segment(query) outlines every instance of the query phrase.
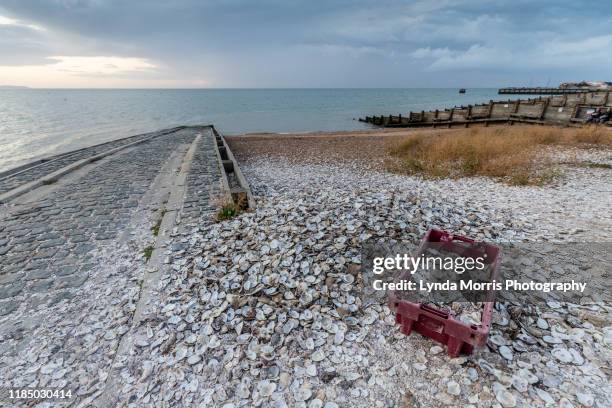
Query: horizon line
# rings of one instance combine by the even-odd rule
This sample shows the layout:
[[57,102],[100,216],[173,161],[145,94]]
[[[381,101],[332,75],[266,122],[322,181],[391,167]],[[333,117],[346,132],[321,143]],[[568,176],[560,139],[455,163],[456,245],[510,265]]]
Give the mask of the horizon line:
[[431,87],[149,87],[60,87],[38,87],[22,86],[0,85],[0,90],[327,90],[344,89],[348,90],[389,89],[499,89],[501,86],[490,86],[468,87],[463,86]]

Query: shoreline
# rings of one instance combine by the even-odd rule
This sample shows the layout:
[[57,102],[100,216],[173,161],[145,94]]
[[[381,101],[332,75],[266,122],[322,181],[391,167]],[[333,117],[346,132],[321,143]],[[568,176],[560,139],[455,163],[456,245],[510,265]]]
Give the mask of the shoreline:
[[[453,90],[432,91],[386,89],[377,91],[359,90],[297,90],[217,90],[213,91],[135,90],[82,90],[78,91],[44,90],[10,91],[16,95],[0,103],[0,108],[23,113],[28,120],[19,120],[19,115],[5,115],[0,143],[7,148],[0,152],[1,169],[14,167],[31,158],[38,158],[88,145],[180,124],[197,125],[212,123],[225,134],[239,134],[252,130],[280,132],[340,129],[367,129],[364,125],[353,119],[369,112],[422,109],[434,104],[445,105],[484,102],[495,95],[494,90],[487,91],[475,90],[471,96],[459,96]],[[372,95],[385,98],[374,103]],[[423,104],[423,97],[430,102]]]
[[255,137],[278,136],[284,137],[287,136],[294,136],[298,137],[303,136],[332,136],[351,135],[386,134],[390,134],[406,132],[408,130],[406,129],[373,128],[370,129],[358,130],[319,131],[291,132],[252,132],[237,134],[228,134],[227,137]]

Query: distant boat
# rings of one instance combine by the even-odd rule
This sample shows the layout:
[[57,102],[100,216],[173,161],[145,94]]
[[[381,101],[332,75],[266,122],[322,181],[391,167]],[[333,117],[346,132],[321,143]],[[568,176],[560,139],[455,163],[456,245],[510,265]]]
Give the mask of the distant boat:
[[466,93],[466,89],[465,88],[461,88],[460,90],[459,88],[459,92],[460,94],[464,94]]

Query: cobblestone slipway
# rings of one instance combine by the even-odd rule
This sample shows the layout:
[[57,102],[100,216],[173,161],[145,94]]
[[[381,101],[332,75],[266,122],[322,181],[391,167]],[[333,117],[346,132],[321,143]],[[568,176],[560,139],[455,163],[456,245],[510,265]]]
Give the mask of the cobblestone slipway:
[[8,171],[0,173],[0,194],[5,193],[24,184],[35,180],[80,160],[88,158],[112,149],[116,148],[147,139],[172,133],[180,128],[170,129],[137,135],[112,141],[66,153],[56,155],[40,163],[35,163],[23,166],[15,171]]
[[[108,377],[123,335],[128,332],[141,294],[141,288],[156,264],[147,261],[155,245],[180,247],[181,242],[170,242],[191,224],[205,224],[213,219],[211,201],[218,192],[220,180],[219,166],[213,148],[215,140],[210,127],[189,127],[124,139],[102,146],[108,150],[146,138],[150,140],[118,152],[70,173],[53,184],[40,187],[5,204],[0,209],[0,387],[69,387],[75,395],[71,402],[86,405],[105,392]],[[80,159],[104,152],[100,145],[91,148],[68,154],[0,180],[0,194],[27,183]],[[175,213],[170,224],[166,220],[169,213]]]

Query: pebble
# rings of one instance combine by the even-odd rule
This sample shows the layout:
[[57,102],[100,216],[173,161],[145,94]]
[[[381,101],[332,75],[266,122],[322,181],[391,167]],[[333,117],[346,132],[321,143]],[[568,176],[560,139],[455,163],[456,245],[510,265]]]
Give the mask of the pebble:
[[512,378],[512,386],[518,391],[522,393],[526,392],[528,389],[529,382],[524,377],[515,374]]
[[512,351],[509,347],[505,346],[501,346],[499,349],[499,353],[507,360],[513,360],[513,355]]
[[507,340],[501,335],[500,334],[496,334],[494,335],[489,337],[489,341],[490,341],[494,344],[500,346],[506,345],[507,344]]
[[250,394],[249,385],[243,382],[241,382],[236,386],[235,395],[241,399],[246,399],[250,397]]
[[553,349],[552,354],[556,359],[563,363],[568,363],[572,362],[574,358],[573,359],[572,353],[570,353],[567,349],[563,348],[557,348]]
[[270,382],[266,380],[262,380],[257,386],[257,389],[260,395],[264,397],[268,397],[272,395],[276,389],[277,386],[276,383]]
[[319,362],[325,359],[325,355],[322,351],[318,350],[314,352],[313,352],[311,356],[312,361]]
[[542,389],[538,388],[535,388],[536,392],[539,398],[543,400],[544,401],[546,405],[551,405],[555,403],[555,401],[550,394],[546,391]]
[[430,348],[430,352],[432,355],[436,355],[440,354],[443,350],[443,348],[437,345],[435,345]]
[[544,330],[548,330],[549,328],[549,326],[546,320],[540,317],[539,317],[536,322],[537,325],[540,329]]
[[477,381],[479,377],[478,372],[477,370],[472,367],[471,367],[467,369],[468,378],[473,382]]
[[552,344],[562,344],[563,342],[562,340],[557,337],[554,337],[549,335],[545,335],[542,339],[546,342]]
[[319,399],[315,398],[310,401],[308,405],[308,408],[322,408],[323,406],[323,401],[322,401]]
[[580,352],[575,349],[572,348],[568,350],[571,354],[573,359],[573,364],[578,365],[583,365],[585,361],[583,357],[580,353]]
[[506,408],[510,408],[515,407],[517,403],[514,394],[504,388],[502,388],[495,392],[495,396],[496,398],[502,406]]
[[592,395],[587,393],[578,392],[577,394],[576,392],[576,397],[579,403],[583,406],[588,407],[592,407],[594,404],[594,399]]
[[313,364],[311,364],[306,367],[306,372],[309,376],[313,377],[317,375],[317,369],[315,365]]
[[447,390],[448,394],[456,396],[460,395],[461,391],[460,385],[457,382],[453,381],[449,381],[447,385]]

